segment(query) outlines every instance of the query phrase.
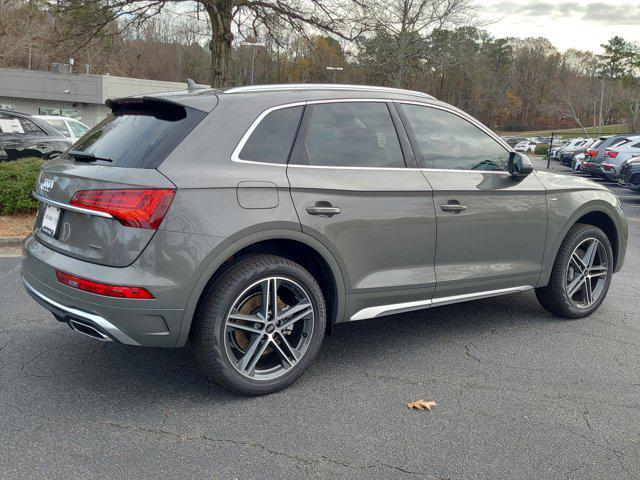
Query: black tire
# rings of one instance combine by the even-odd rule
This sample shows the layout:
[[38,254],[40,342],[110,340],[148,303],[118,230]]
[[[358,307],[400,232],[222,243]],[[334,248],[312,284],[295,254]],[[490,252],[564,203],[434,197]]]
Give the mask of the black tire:
[[[610,241],[604,232],[595,226],[584,224],[576,224],[568,232],[557,254],[548,285],[535,290],[537,299],[544,308],[554,314],[562,317],[574,319],[586,317],[598,309],[605,298],[609,288],[613,271],[614,257]],[[587,307],[577,307],[568,297],[565,286],[566,285],[565,274],[575,248],[588,238],[595,238],[604,246],[607,257],[607,275],[602,292],[597,300],[591,305]]]
[[[226,270],[207,292],[196,317],[192,341],[197,360],[207,376],[216,383],[236,393],[244,395],[263,395],[283,389],[299,378],[318,352],[322,343],[326,326],[326,313],[325,302],[320,288],[314,277],[300,265],[287,259],[271,255],[257,255],[238,260],[235,264]],[[235,301],[247,287],[260,280],[275,275],[293,280],[306,291],[313,308],[313,331],[305,352],[296,364],[279,378],[255,380],[242,375],[232,364],[225,350],[225,321]]]

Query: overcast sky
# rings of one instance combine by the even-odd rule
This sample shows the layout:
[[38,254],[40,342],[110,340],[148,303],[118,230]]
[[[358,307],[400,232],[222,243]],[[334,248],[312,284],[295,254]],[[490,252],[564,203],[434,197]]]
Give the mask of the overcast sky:
[[520,37],[543,36],[547,38],[560,50],[572,48],[601,52],[600,45],[616,34],[630,41],[640,42],[640,0],[584,0],[580,1],[564,0],[476,0],[484,22],[494,22],[483,27],[497,37],[513,36]]

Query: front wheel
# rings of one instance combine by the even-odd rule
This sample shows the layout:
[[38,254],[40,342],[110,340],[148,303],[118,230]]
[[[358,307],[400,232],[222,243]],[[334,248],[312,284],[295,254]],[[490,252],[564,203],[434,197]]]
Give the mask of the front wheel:
[[282,389],[295,381],[311,362],[321,346],[326,326],[325,304],[321,289],[312,275],[300,265],[284,258],[270,255],[260,255],[241,260],[226,271],[207,293],[197,316],[193,341],[199,363],[209,378],[219,384],[241,394],[250,395],[266,394]]
[[557,255],[548,286],[536,289],[536,296],[543,307],[552,313],[567,318],[583,318],[594,312],[604,300],[609,288],[613,271],[613,254],[611,244],[605,233],[595,226],[583,224],[576,224],[570,230],[564,240]]

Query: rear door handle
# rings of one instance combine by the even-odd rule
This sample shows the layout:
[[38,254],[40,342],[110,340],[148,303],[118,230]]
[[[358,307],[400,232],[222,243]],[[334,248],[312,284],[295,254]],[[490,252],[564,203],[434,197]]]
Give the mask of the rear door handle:
[[449,203],[445,204],[441,204],[441,210],[445,212],[455,213],[456,214],[460,213],[464,211],[468,208],[466,205],[462,205],[455,203]]
[[314,206],[310,206],[306,208],[307,213],[311,215],[325,216],[330,217],[337,214],[341,214],[341,210],[339,207],[320,205],[316,205]]

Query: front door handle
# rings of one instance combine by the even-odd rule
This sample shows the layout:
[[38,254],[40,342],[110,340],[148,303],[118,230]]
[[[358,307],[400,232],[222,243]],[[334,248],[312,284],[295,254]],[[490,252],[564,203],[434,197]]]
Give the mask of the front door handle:
[[341,208],[333,206],[327,202],[317,202],[316,205],[307,207],[306,210],[308,214],[313,215],[323,216],[330,217],[341,213]]
[[441,210],[445,212],[449,212],[451,213],[458,214],[464,211],[468,208],[466,205],[462,205],[460,204],[456,201],[451,201],[446,204],[441,204]]

